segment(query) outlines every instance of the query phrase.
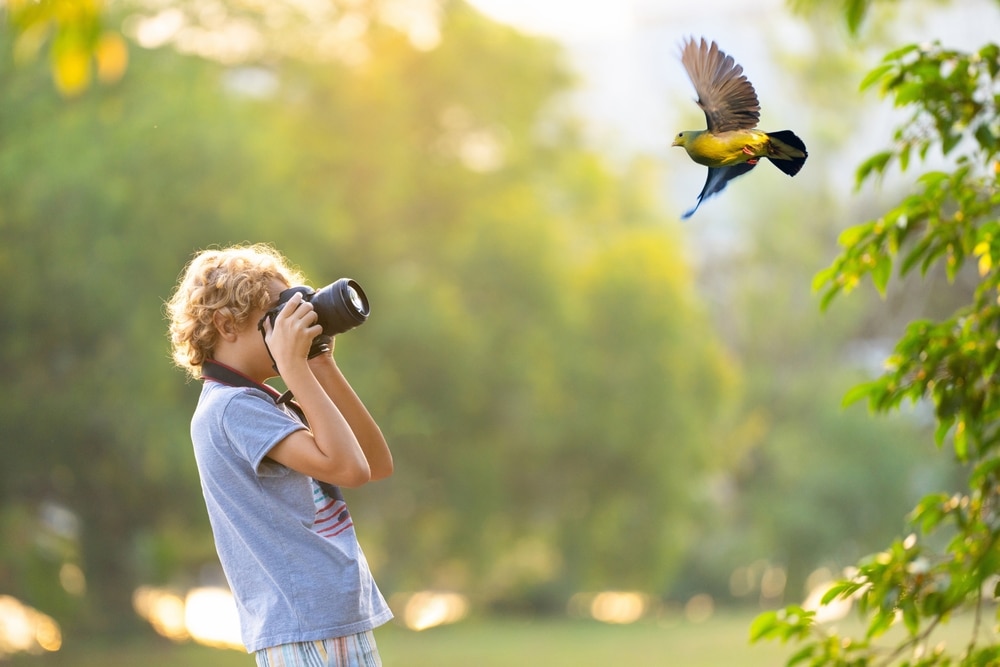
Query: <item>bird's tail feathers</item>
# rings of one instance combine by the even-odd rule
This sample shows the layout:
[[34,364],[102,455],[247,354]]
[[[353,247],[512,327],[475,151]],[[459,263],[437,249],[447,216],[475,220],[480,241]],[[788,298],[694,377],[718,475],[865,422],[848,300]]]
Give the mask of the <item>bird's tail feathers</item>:
[[790,130],[786,130],[768,133],[771,147],[771,154],[767,156],[777,168],[789,176],[794,176],[800,171],[805,162],[808,155],[804,142]]

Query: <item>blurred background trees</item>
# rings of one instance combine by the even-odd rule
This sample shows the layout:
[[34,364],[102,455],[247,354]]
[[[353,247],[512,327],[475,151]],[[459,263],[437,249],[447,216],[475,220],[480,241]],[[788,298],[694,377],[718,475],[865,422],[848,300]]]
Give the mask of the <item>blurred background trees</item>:
[[[203,246],[270,241],[300,265],[316,287],[345,275],[359,279],[374,303],[371,321],[338,341],[338,358],[392,442],[398,468],[392,480],[350,494],[362,541],[384,591],[449,588],[467,593],[483,608],[555,610],[576,591],[626,587],[669,598],[701,591],[755,605],[799,599],[810,572],[851,562],[899,533],[903,514],[923,492],[948,480],[950,467],[922,456],[928,422],[919,412],[873,423],[861,409],[839,411],[840,395],[870,371],[869,352],[893,328],[865,299],[832,317],[819,315],[808,285],[844,222],[828,183],[776,199],[763,181],[755,200],[773,204],[741,230],[739,252],[718,250],[665,214],[663,163],[646,156],[614,163],[591,145],[567,100],[575,85],[572,68],[557,44],[491,22],[461,2],[430,3],[416,20],[392,12],[393,3],[362,0],[316,5],[177,2],[165,7],[109,5],[101,19],[129,38],[126,75],[115,85],[91,85],[67,100],[44,58],[15,60],[16,50],[0,49],[0,270],[6,309],[0,344],[10,394],[0,407],[6,465],[0,466],[0,589],[53,614],[70,629],[107,630],[131,624],[130,594],[139,583],[187,583],[212,574],[215,557],[189,444],[188,422],[199,388],[170,365],[162,306],[185,262]],[[802,88],[817,96],[846,69],[820,54],[830,79],[797,73]],[[788,583],[766,594],[760,589],[759,563],[781,570]],[[731,587],[735,572],[758,572],[747,585]],[[823,169],[822,150],[815,150],[809,168]],[[25,32],[10,11],[5,29]]]

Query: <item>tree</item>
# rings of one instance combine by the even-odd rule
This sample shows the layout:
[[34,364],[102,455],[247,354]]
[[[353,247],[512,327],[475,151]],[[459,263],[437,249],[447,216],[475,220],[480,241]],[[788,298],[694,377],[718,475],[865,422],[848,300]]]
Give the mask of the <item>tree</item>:
[[[545,601],[562,606],[568,593],[606,581],[652,590],[667,587],[687,541],[682,527],[696,521],[684,497],[721,459],[712,421],[732,376],[699,307],[674,229],[661,216],[649,164],[636,164],[626,179],[589,148],[559,102],[572,80],[555,44],[491,23],[461,2],[443,3],[438,46],[417,49],[407,34],[383,22],[362,20],[384,2],[330,2],[344,11],[330,19],[364,26],[357,59],[294,57],[281,49],[228,64],[167,49],[135,48],[127,77],[114,87],[94,87],[70,102],[53,92],[45,62],[15,66],[10,51],[0,53],[0,278],[10,287],[3,303],[10,325],[0,328],[0,358],[17,393],[0,406],[0,417],[17,449],[0,468],[0,521],[11,538],[0,545],[0,586],[59,618],[68,632],[97,633],[128,622],[134,585],[186,581],[215,559],[189,446],[188,424],[198,389],[170,364],[161,307],[185,261],[198,247],[247,241],[271,241],[297,262],[316,284],[346,275],[359,279],[373,300],[373,316],[363,329],[338,341],[338,358],[392,441],[398,465],[392,482],[351,492],[365,547],[386,591],[443,585],[475,593],[482,604]],[[44,550],[38,509],[49,504],[71,509],[80,523],[63,551]],[[88,585],[69,592],[56,575],[62,566],[79,567]],[[272,83],[263,94],[248,94],[233,82],[248,72]],[[622,538],[655,523],[641,551]]]
[[[898,341],[882,376],[847,393],[845,403],[866,400],[873,413],[896,411],[905,401],[927,403],[934,409],[936,445],[948,444],[966,472],[962,491],[954,494],[939,492],[924,496],[907,518],[913,532],[858,563],[855,573],[831,587],[822,601],[854,600],[867,627],[863,637],[851,638],[817,624],[814,612],[795,605],[760,615],[751,627],[751,638],[792,640],[802,645],[787,664],[832,665],[989,665],[1000,661],[1000,646],[979,643],[978,630],[986,615],[995,613],[995,576],[1000,566],[1000,312],[997,296],[1000,291],[1000,107],[1000,47],[992,43],[970,52],[946,49],[939,44],[909,45],[892,52],[863,80],[863,88],[877,87],[913,114],[895,131],[892,146],[862,162],[856,175],[859,184],[878,178],[893,165],[905,173],[938,148],[949,167],[920,174],[910,194],[879,218],[850,228],[840,235],[841,255],[814,279],[824,307],[868,278],[880,293],[913,272],[927,276],[939,265],[951,281],[975,265],[976,283],[968,301],[947,317],[912,321]],[[966,646],[935,645],[933,632],[955,613],[971,612],[976,625]],[[855,31],[871,3],[848,2],[847,21]],[[887,646],[878,645],[892,626],[903,626],[903,638]]]

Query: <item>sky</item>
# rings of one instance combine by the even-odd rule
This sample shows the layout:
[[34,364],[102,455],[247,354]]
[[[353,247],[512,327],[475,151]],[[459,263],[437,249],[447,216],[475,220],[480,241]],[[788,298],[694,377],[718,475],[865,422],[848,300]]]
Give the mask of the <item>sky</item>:
[[668,0],[471,0],[471,4],[493,18],[534,33],[552,36],[569,42],[602,40],[623,38],[651,24],[667,20],[681,24],[715,17],[722,13],[747,16],[779,8],[783,0],[702,0],[697,3],[680,3]]
[[[761,99],[761,129],[793,129],[812,120],[810,110],[798,104],[793,91],[782,85],[782,68],[774,55],[812,51],[812,34],[801,17],[792,15],[785,0],[702,0],[682,3],[675,0],[469,0],[477,9],[493,19],[532,33],[556,39],[566,47],[581,82],[573,106],[587,121],[595,141],[611,154],[626,157],[638,152],[662,157],[675,177],[671,205],[680,211],[690,207],[704,180],[704,171],[686,165],[680,148],[670,149],[671,137],[692,122],[704,121],[693,102],[696,96],[679,60],[680,43],[689,36],[712,38],[741,64]],[[995,41],[1000,33],[1000,7],[995,0],[957,0],[941,3],[912,1],[892,19],[893,45],[939,39],[947,46],[966,48]],[[872,93],[860,94],[856,86],[844,94],[845,103],[872,105],[871,133],[887,139],[894,119],[890,103]],[[886,48],[872,50],[858,75],[858,83],[866,71],[877,65]],[[853,155],[840,177],[844,188],[851,187],[856,160]],[[850,43],[842,23],[830,27],[842,33],[846,44]],[[809,178],[808,168],[796,178]]]
[[[781,51],[810,51],[811,36],[802,19],[788,11],[786,0],[704,0],[685,4],[672,0],[469,0],[472,5],[491,18],[528,32],[554,38],[566,45],[583,79],[583,94],[594,120],[610,123],[627,145],[647,148],[662,142],[659,128],[664,127],[664,116],[682,115],[671,108],[679,99],[695,97],[678,58],[681,41],[690,36],[712,38],[741,64],[762,97],[762,122],[767,119],[768,103],[763,94],[782,73],[773,59],[773,40],[780,40]],[[899,34],[899,43],[940,39],[947,45],[961,47],[995,40],[1000,31],[1000,8],[995,0],[955,0],[943,3],[923,3],[923,10],[894,18],[893,27]],[[872,68],[882,52],[872,52]],[[842,24],[832,28],[846,34]],[[772,100],[780,108],[782,100]]]

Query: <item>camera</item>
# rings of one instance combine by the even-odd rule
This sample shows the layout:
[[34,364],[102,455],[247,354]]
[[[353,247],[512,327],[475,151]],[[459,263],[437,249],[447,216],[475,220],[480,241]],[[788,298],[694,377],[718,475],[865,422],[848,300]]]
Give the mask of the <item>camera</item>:
[[264,322],[269,320],[273,327],[275,318],[288,301],[297,293],[301,293],[304,301],[311,302],[318,317],[317,323],[322,326],[323,333],[314,340],[309,354],[310,358],[329,351],[329,340],[334,336],[359,326],[367,320],[370,310],[368,299],[361,287],[356,281],[348,278],[342,278],[316,291],[308,286],[296,286],[282,291],[279,295],[277,305],[266,312],[258,324],[258,329],[263,332]]

